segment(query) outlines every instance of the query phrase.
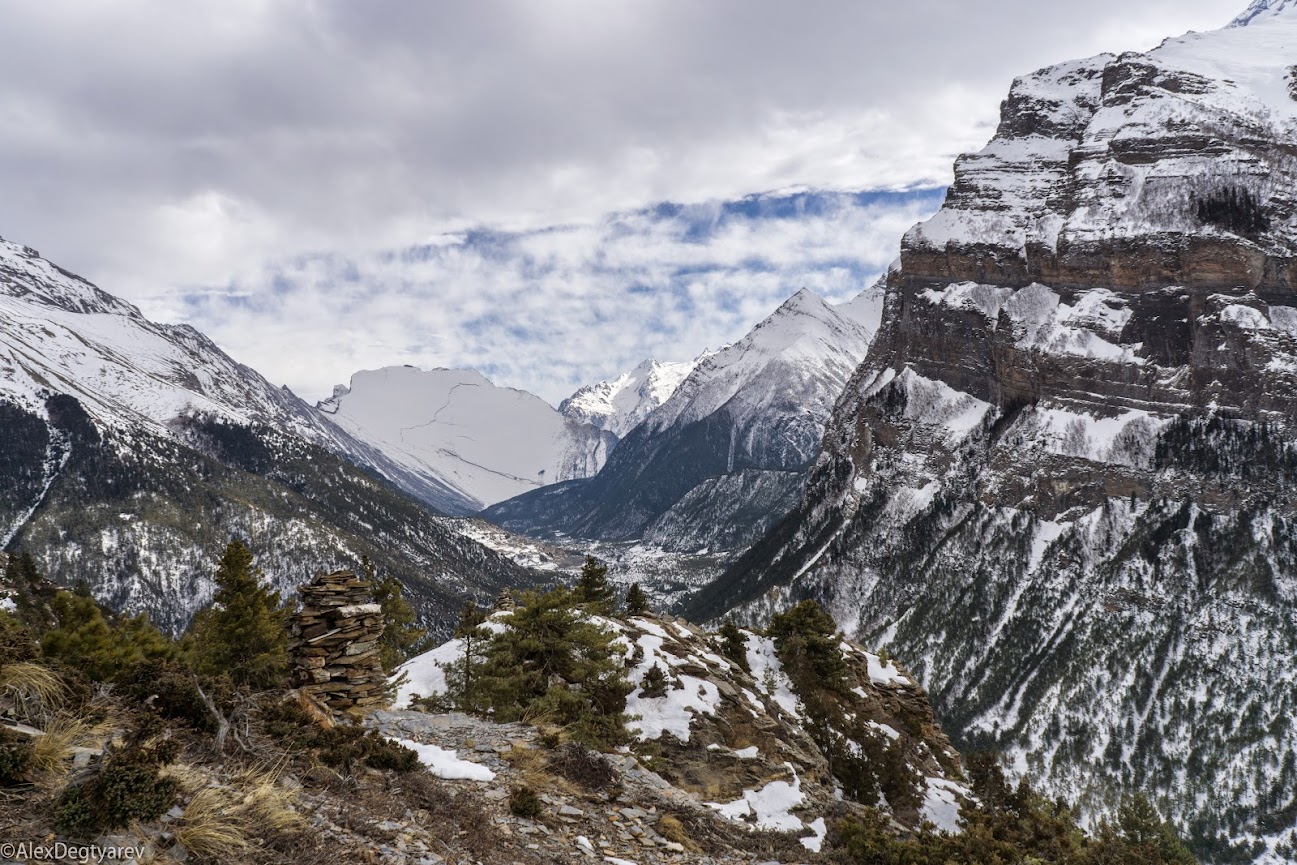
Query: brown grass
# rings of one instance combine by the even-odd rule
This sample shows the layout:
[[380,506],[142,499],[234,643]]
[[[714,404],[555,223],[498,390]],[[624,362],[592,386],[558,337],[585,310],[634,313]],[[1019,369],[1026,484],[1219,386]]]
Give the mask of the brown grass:
[[578,792],[577,787],[566,779],[551,772],[548,761],[540,749],[520,747],[516,745],[500,756],[519,774],[517,780],[524,785],[541,792],[559,792],[570,795]]
[[294,808],[296,793],[278,784],[279,768],[253,767],[242,771],[225,786],[205,786],[194,794],[174,826],[175,839],[199,860],[228,861],[246,855],[259,845],[254,839],[267,834],[292,834],[301,830],[306,823]]
[[44,716],[58,709],[69,696],[69,687],[62,677],[45,665],[33,662],[20,662],[0,665],[0,691],[8,691],[13,693],[27,721],[37,722]]
[[682,823],[678,818],[670,814],[660,816],[656,824],[656,829],[658,833],[668,840],[683,845],[689,852],[700,852],[701,848],[692,839]]
[[106,723],[96,723],[75,715],[62,714],[56,716],[44,725],[44,735],[36,737],[33,741],[34,770],[45,783],[58,785],[62,782],[67,762],[72,759],[74,749],[81,747],[99,747],[112,726]]

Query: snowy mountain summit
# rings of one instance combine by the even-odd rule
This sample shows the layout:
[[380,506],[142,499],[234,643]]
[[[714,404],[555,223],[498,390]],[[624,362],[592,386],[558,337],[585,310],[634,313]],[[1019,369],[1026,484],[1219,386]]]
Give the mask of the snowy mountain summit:
[[692,362],[660,362],[649,358],[630,371],[614,379],[582,387],[560,404],[559,410],[564,416],[589,423],[622,438],[671,396],[700,360],[708,356],[706,352]]
[[1240,27],[1247,26],[1255,22],[1261,22],[1278,17],[1297,15],[1297,0],[1254,0],[1248,8],[1230,23],[1228,27]]
[[747,546],[792,507],[819,446],[824,424],[841,389],[867,349],[873,332],[865,322],[877,306],[870,291],[838,308],[806,289],[796,293],[741,339],[701,359],[667,400],[624,437],[598,475],[588,481],[540,490],[492,507],[484,516],[511,530],[539,534],[558,533],[605,540],[645,539],[665,548],[686,552],[704,549],[735,549]]
[[615,436],[588,423],[563,416],[541,398],[520,390],[498,387],[476,371],[443,369],[421,370],[406,365],[356,372],[349,387],[338,386],[333,396],[316,407],[335,424],[381,451],[409,472],[452,489],[456,499],[438,505],[453,513],[473,513],[488,505],[552,483],[590,476],[599,470],[616,440]]

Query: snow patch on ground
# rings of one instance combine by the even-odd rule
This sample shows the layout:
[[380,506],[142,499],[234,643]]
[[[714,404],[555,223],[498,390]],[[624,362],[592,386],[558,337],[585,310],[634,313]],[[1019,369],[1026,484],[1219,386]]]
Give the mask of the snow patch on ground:
[[418,755],[420,760],[435,776],[450,780],[460,779],[478,781],[493,781],[496,774],[487,767],[460,758],[453,752],[433,745],[389,737],[391,741],[415,751]]
[[449,690],[446,674],[448,669],[461,662],[464,656],[465,644],[463,639],[455,638],[436,648],[415,657],[399,667],[395,672],[394,680],[398,681],[405,675],[404,681],[399,686],[394,704],[396,708],[408,708],[413,697],[444,696]]
[[801,717],[800,702],[792,689],[790,681],[782,671],[782,667],[775,652],[774,643],[772,639],[747,633],[747,657],[753,678],[761,692],[773,698],[784,711],[797,718]]
[[884,666],[879,656],[871,653],[866,653],[868,668],[868,674],[872,683],[880,685],[891,685],[908,686],[912,684],[908,678],[902,675],[890,659]]
[[959,802],[957,796],[967,796],[970,792],[961,785],[941,778],[927,777],[924,802],[920,810],[921,818],[933,824],[937,831],[955,834],[962,831]]
[[713,682],[682,674],[668,684],[666,694],[661,697],[645,697],[642,692],[642,684],[646,673],[653,666],[661,667],[664,672],[687,663],[663,649],[663,638],[651,633],[640,636],[637,642],[643,651],[645,658],[629,673],[628,678],[637,688],[627,697],[626,714],[640,717],[630,725],[638,730],[637,736],[641,741],[661,738],[662,733],[669,733],[682,742],[689,742],[691,721],[696,713],[715,715],[721,701],[719,689]]
[[756,828],[779,831],[794,831],[803,829],[804,823],[790,810],[802,803],[804,798],[800,788],[800,781],[791,763],[786,763],[787,768],[793,773],[793,781],[772,781],[758,790],[745,790],[741,799],[728,803],[705,803],[729,820],[751,822]]

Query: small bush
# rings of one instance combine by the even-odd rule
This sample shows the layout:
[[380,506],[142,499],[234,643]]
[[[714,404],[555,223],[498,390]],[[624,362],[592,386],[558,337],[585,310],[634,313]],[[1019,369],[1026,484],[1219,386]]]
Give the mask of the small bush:
[[15,616],[7,612],[0,611],[0,658],[4,658],[6,663],[30,661],[40,656],[40,645],[32,631]]
[[549,759],[548,764],[551,769],[562,777],[592,791],[606,790],[618,784],[618,775],[609,762],[601,755],[586,748],[575,742],[570,742],[556,749]]
[[666,696],[667,684],[666,676],[659,665],[655,664],[647,669],[641,683],[641,697],[650,698],[659,698]]
[[371,731],[370,736],[374,741],[365,758],[366,764],[372,768],[404,773],[416,770],[421,764],[417,753],[412,749],[386,738],[381,737],[378,733]]
[[150,738],[151,729],[146,726],[136,730],[123,748],[109,754],[96,773],[79,786],[66,789],[56,805],[56,821],[59,829],[77,837],[88,837],[102,832],[127,827],[133,820],[148,821],[158,818],[174,804],[180,792],[179,784],[174,778],[160,776],[159,770],[175,760],[178,750],[174,740]]
[[530,787],[520,786],[512,788],[509,797],[509,811],[516,816],[531,819],[540,815],[542,808],[542,804],[538,796]]
[[[135,665],[123,675],[121,690],[123,694],[140,703],[146,703],[164,717],[184,721],[199,732],[216,733],[217,721],[199,693],[199,684],[193,673],[182,662],[165,659],[152,659]],[[231,682],[205,677],[205,690],[217,704],[227,702],[232,690]]]
[[751,670],[747,656],[747,640],[745,635],[732,619],[725,619],[718,633],[721,654],[734,663],[743,671],[750,674]]
[[285,701],[262,708],[260,716],[265,732],[282,742],[287,749],[310,753],[324,765],[350,772],[362,764],[374,769],[404,773],[416,770],[421,765],[417,753],[411,749],[384,737],[376,731],[354,726],[340,726],[329,729],[319,728],[296,702]]
[[34,761],[34,751],[31,742],[25,737],[0,727],[0,786],[13,786],[27,781]]

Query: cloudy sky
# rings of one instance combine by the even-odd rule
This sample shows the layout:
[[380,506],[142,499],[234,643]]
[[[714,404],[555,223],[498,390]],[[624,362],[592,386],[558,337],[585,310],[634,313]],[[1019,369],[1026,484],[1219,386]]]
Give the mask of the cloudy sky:
[[[894,255],[900,231],[938,205],[953,155],[987,139],[1011,78],[1048,63],[1105,51],[1149,48],[1168,35],[1219,26],[1247,5],[1241,0],[1091,0],[1083,5],[1035,0],[792,3],[769,0],[492,0],[470,3],[79,0],[0,2],[0,236],[30,245],[163,320],[190,321],[272,379],[316,399],[355,369],[393,363],[476,366],[498,380],[558,400],[576,384],[612,374],[649,354],[676,360],[737,337],[800,284],[840,301],[856,291]],[[767,206],[722,206],[762,192]]]

